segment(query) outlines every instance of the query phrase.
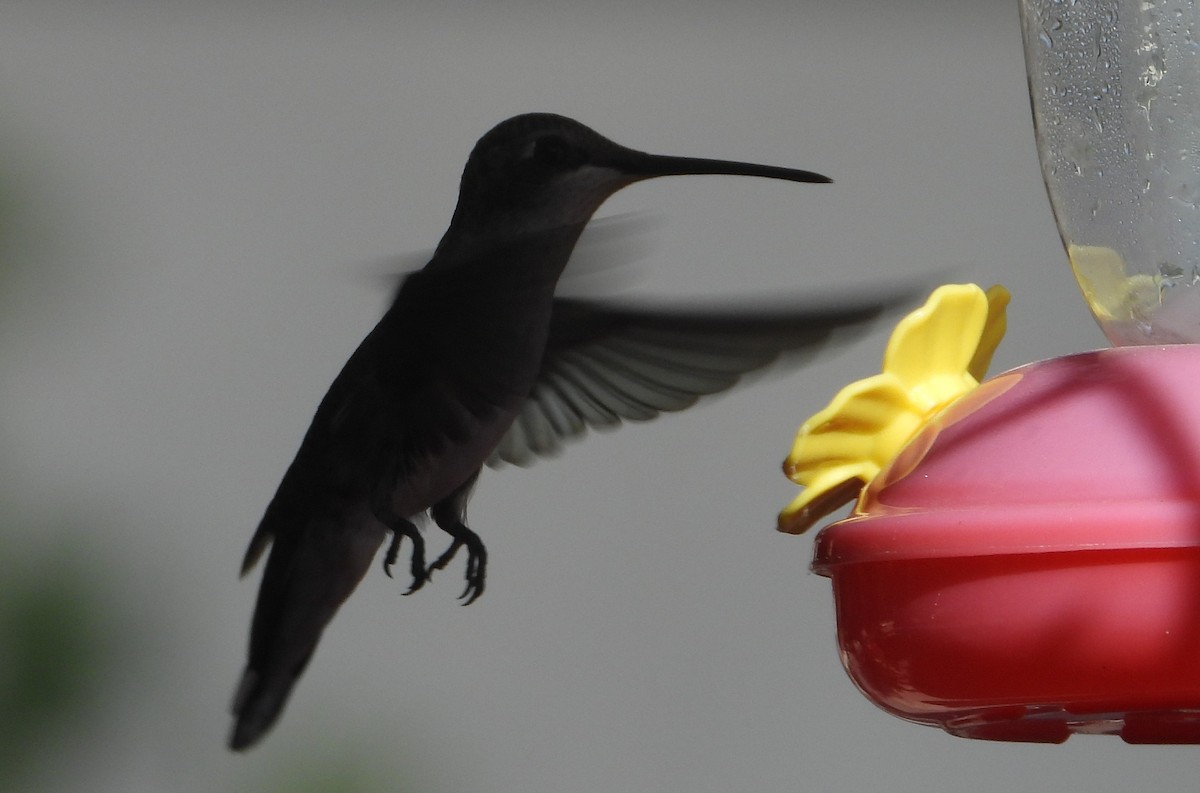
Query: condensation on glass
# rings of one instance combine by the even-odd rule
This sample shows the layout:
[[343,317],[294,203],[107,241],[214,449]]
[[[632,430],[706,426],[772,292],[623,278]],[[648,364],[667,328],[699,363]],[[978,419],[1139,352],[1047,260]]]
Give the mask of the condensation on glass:
[[1196,5],[1190,0],[1160,2],[1117,0],[1020,0],[1030,94],[1043,174],[1061,235],[1081,290],[1106,335],[1115,344],[1200,342],[1200,45]]

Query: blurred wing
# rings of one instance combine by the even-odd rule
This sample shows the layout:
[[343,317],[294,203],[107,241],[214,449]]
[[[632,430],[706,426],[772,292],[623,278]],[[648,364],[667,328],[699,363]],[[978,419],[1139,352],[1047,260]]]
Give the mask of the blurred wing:
[[783,353],[798,354],[801,360],[816,354],[835,333],[842,343],[886,310],[909,295],[830,301],[805,307],[753,304],[682,309],[627,305],[556,298],[547,347],[539,377],[522,410],[487,462],[494,468],[505,462],[523,466],[559,452],[564,441],[583,435],[588,428],[603,429],[628,421],[647,421],[663,412],[685,410],[702,396],[729,389],[743,374],[767,365]]
[[[561,292],[581,292],[594,287],[596,283],[612,286],[623,286],[633,281],[632,265],[647,257],[652,248],[652,233],[664,224],[662,219],[652,213],[640,211],[623,213],[592,219],[584,229],[571,255],[558,287]],[[423,268],[436,252],[432,249],[423,249],[404,254],[361,263],[358,268],[369,277],[382,283],[392,291],[394,299],[405,277]]]

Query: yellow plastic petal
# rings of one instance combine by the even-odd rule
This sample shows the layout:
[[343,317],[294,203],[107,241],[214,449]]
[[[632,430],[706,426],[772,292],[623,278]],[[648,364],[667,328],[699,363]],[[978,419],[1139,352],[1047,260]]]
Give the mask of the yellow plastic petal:
[[1006,312],[1011,296],[1007,289],[997,283],[985,291],[988,303],[987,320],[979,341],[979,345],[968,367],[968,371],[977,382],[982,382],[995,351],[1006,332],[1007,327]]
[[956,379],[965,372],[976,352],[988,317],[988,300],[983,290],[974,285],[946,285],[934,291],[923,306],[911,313],[898,323],[886,350],[883,366],[884,371],[894,373],[907,388],[917,388],[944,374]]
[[850,470],[832,470],[828,472],[827,480],[817,482],[803,490],[778,516],[777,527],[779,531],[794,534],[801,534],[818,521],[857,497],[858,493],[869,480]]
[[907,395],[895,377],[885,373],[855,382],[842,389],[825,409],[816,414],[805,423],[797,434],[792,451],[784,463],[785,474],[798,484],[812,487],[816,478],[823,477],[823,470],[854,463],[867,480],[872,478],[902,444],[920,424],[907,405]]

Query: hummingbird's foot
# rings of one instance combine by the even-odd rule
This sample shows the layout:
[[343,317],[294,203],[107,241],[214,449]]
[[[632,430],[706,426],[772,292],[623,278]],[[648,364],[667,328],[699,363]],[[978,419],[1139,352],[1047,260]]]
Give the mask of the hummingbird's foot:
[[463,605],[468,605],[476,600],[483,593],[485,583],[487,555],[486,548],[480,539],[472,531],[470,539],[466,541],[468,552],[468,557],[466,575],[467,584],[459,599],[463,601]]
[[402,538],[407,536],[413,543],[410,564],[412,582],[409,589],[405,594],[410,594],[420,589],[428,579],[429,575],[425,565],[424,543],[423,538],[415,525],[405,520],[399,520],[389,527],[393,535],[391,543],[385,556],[383,567],[386,575],[392,577],[391,568],[397,560]]
[[460,523],[457,528],[461,528],[461,533],[455,536],[449,547],[430,567],[430,572],[437,570],[444,570],[461,547],[467,546],[467,586],[458,597],[463,606],[467,606],[479,599],[480,595],[484,594],[484,583],[487,576],[487,549],[478,535]]
[[486,573],[487,551],[479,536],[462,524],[458,524],[459,534],[455,535],[451,545],[429,568],[429,572],[445,569],[460,548],[465,546],[468,551],[466,578],[467,584],[459,599],[464,601],[463,605],[468,605],[476,600],[484,591]]
[[480,597],[484,590],[486,574],[487,553],[486,548],[478,535],[459,520],[455,519],[437,523],[440,527],[453,537],[453,542],[445,552],[429,566],[428,574],[435,570],[442,570],[450,563],[460,548],[466,546],[468,553],[466,576],[466,586],[459,599],[464,601],[462,605],[468,605]]
[[474,476],[447,498],[433,505],[429,513],[438,526],[452,537],[453,541],[449,548],[431,565],[428,572],[444,569],[462,546],[466,547],[469,555],[466,572],[466,586],[459,598],[465,605],[469,605],[481,596],[484,590],[487,555],[486,548],[477,534],[464,524],[465,503],[475,479]]

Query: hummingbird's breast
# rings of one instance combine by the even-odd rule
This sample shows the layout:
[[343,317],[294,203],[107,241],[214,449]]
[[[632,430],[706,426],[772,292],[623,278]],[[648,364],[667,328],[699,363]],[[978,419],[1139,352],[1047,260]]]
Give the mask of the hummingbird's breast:
[[410,332],[401,336],[398,355],[384,357],[384,388],[394,394],[397,411],[391,415],[389,453],[395,459],[383,468],[395,470],[391,501],[397,515],[416,515],[457,490],[476,475],[516,418],[537,380],[548,336],[552,306],[552,288],[519,288],[520,284],[509,283],[490,291],[473,284],[447,298],[424,301],[404,322]]

